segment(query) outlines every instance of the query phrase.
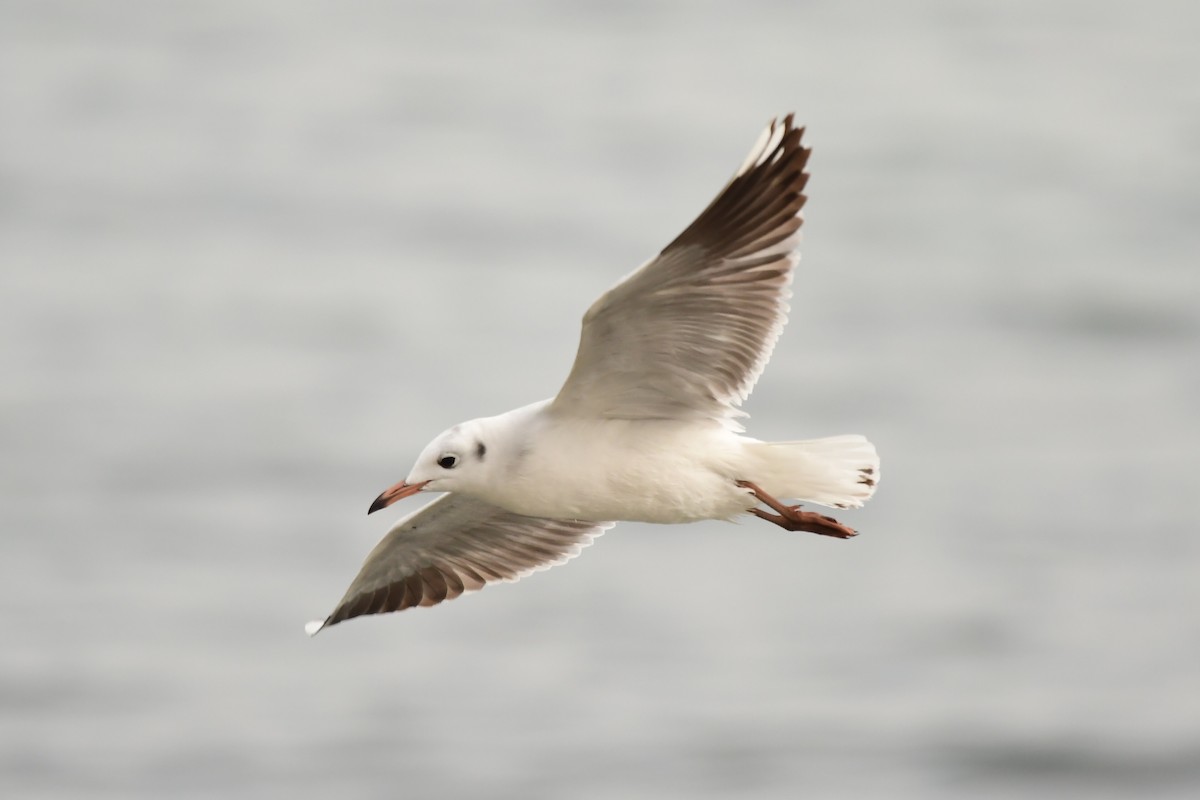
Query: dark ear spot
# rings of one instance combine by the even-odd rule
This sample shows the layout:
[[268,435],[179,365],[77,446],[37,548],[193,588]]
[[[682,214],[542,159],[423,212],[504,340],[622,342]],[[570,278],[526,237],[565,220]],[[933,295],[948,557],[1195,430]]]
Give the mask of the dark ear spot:
[[476,454],[478,459],[482,461],[486,453],[486,447],[483,442],[477,440],[476,445]]

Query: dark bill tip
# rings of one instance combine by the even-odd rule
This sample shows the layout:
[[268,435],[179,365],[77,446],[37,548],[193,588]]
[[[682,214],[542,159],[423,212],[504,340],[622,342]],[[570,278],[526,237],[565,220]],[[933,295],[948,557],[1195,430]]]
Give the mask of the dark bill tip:
[[389,504],[387,497],[388,492],[385,491],[378,496],[372,503],[368,511],[368,515],[373,513],[388,506]]

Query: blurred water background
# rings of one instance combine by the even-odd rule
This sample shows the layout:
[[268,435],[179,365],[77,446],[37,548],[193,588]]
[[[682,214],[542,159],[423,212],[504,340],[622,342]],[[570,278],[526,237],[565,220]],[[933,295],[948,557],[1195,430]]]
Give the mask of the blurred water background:
[[[0,4],[0,499],[0,794],[10,798],[161,797],[831,798],[1194,797],[1200,790],[1200,120],[1200,13],[1192,2],[496,3],[48,2]],[[331,610],[368,550],[405,508],[366,518],[366,507],[444,426],[554,394],[574,355],[579,318],[597,294],[672,239],[727,179],[770,116],[792,109],[809,125],[813,178],[792,322],[748,407],[753,436],[782,439],[862,431],[881,449],[885,479],[869,508],[842,517],[864,533],[852,543],[782,532],[764,524],[620,525],[570,565],[435,608],[350,622],[307,640],[301,625]]]

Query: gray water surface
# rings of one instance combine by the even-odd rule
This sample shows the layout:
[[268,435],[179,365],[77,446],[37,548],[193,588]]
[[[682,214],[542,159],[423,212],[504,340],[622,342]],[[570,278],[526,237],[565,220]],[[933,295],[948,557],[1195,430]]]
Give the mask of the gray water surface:
[[[1200,91],[1195,3],[523,3],[7,2],[0,6],[0,633],[0,793],[7,797],[994,798],[1194,797],[1200,790]],[[750,434],[772,440],[861,431],[878,443],[885,477],[873,503],[842,518],[864,533],[851,543],[783,532],[762,524],[620,525],[570,565],[438,607],[349,622],[307,640],[301,626],[331,609],[370,548],[404,509],[364,516],[376,493],[403,477],[425,441],[450,424],[552,395],[569,369],[581,314],[598,294],[673,238],[730,175],[770,115],[793,109],[810,127],[812,183],[792,321],[748,407]]]

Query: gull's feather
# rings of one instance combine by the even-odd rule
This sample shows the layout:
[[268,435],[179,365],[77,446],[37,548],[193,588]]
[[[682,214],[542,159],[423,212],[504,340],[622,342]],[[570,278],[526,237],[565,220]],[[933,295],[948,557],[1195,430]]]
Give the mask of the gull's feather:
[[552,414],[619,419],[720,419],[729,424],[761,373],[785,324],[792,272],[797,262],[809,149],[801,145],[802,128],[796,128],[790,114],[782,122],[772,121],[732,180],[692,224],[658,255],[601,297],[585,314],[579,348],[571,373],[550,408]]
[[331,625],[361,615],[398,611],[414,606],[432,606],[497,581],[515,581],[536,570],[545,569],[568,560],[614,524],[530,517],[514,514],[484,502],[456,494],[447,494],[398,522],[368,556],[359,573],[333,612],[323,621],[309,622],[304,629],[311,636]]

